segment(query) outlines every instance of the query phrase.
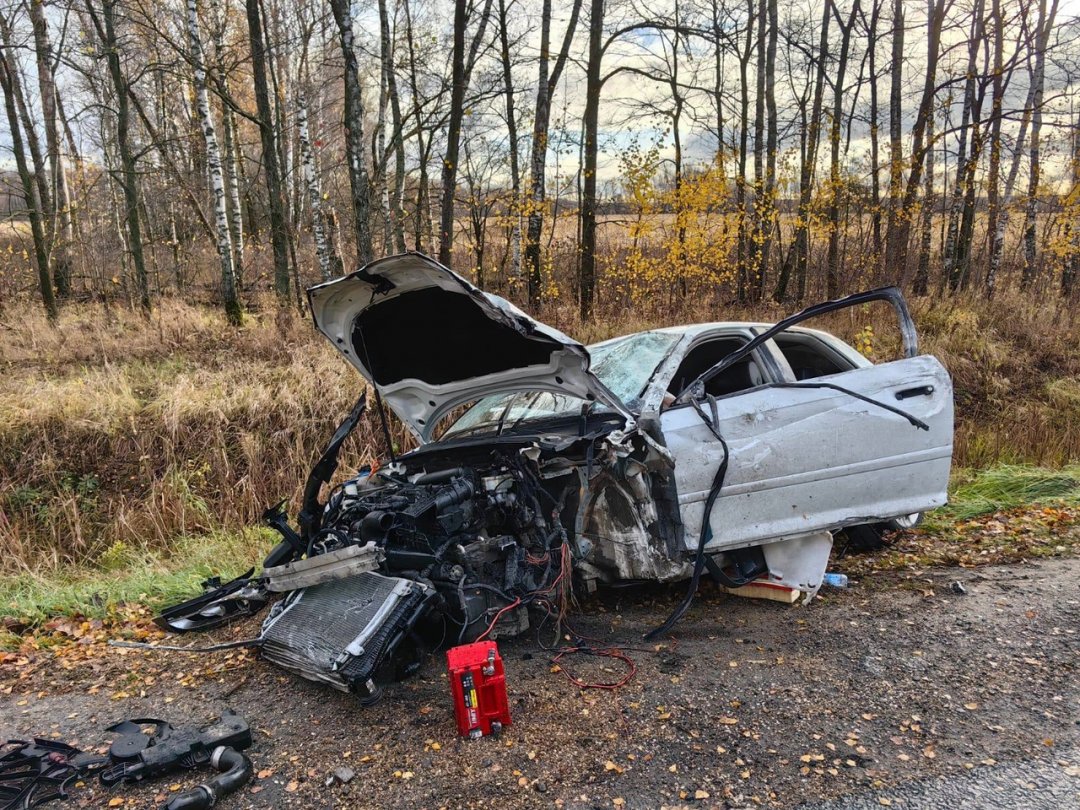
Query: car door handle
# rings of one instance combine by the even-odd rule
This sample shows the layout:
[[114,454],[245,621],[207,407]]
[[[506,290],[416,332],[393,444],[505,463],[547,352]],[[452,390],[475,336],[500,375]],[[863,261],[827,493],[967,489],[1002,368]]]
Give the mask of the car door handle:
[[895,394],[897,400],[902,400],[917,396],[931,396],[935,390],[932,384],[910,388],[899,391]]

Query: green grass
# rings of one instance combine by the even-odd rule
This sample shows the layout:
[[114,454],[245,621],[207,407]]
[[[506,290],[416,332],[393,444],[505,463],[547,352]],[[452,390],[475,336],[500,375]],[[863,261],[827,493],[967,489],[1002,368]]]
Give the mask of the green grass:
[[198,594],[203,580],[215,575],[227,580],[259,564],[276,540],[273,532],[265,528],[251,528],[238,533],[219,533],[178,539],[169,554],[131,550],[118,543],[108,550],[93,569],[50,575],[19,574],[0,578],[0,618],[12,617],[21,622],[36,625],[53,617],[79,615],[89,618],[107,618],[118,605],[137,602],[154,610]]
[[998,465],[982,470],[955,470],[950,488],[950,501],[948,505],[927,515],[926,527],[931,529],[940,522],[969,520],[985,515],[1026,505],[1064,502],[1071,505],[1080,504],[1080,465],[1071,465],[1058,469],[1021,465]]

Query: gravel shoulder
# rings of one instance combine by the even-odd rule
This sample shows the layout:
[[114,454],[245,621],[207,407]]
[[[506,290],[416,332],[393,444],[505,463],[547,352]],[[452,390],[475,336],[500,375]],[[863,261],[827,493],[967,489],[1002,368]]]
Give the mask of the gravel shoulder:
[[[229,706],[249,718],[257,739],[250,754],[260,776],[241,792],[217,805],[225,809],[283,807],[563,807],[567,808],[746,807],[1053,807],[1080,806],[1080,559],[1064,558],[1019,565],[884,575],[826,593],[806,608],[745,600],[705,588],[673,637],[657,645],[641,642],[642,634],[663,619],[682,594],[681,586],[610,591],[586,602],[572,619],[576,630],[626,648],[638,671],[629,685],[617,691],[579,690],[569,683],[532,636],[502,642],[514,722],[500,737],[470,742],[456,738],[442,659],[436,656],[411,680],[394,688],[374,707],[363,709],[350,697],[291,677],[244,651],[200,656],[115,649],[93,642],[72,653],[60,649],[36,653],[31,677],[11,663],[0,666],[0,735],[14,737],[53,735],[91,750],[108,741],[103,727],[126,717],[155,716],[176,722],[203,722]],[[90,783],[74,791],[67,807],[100,807],[119,796],[127,808],[153,807],[171,791],[197,783],[194,773],[110,792]],[[564,663],[579,678],[614,681],[622,672],[618,660],[573,656]],[[357,773],[347,784],[327,784],[330,773],[345,765]],[[218,636],[240,638],[257,632],[257,621]]]

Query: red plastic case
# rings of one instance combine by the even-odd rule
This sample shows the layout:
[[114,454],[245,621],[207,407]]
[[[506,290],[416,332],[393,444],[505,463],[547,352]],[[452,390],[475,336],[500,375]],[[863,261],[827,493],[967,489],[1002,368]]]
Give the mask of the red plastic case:
[[492,641],[482,641],[450,648],[447,652],[448,673],[459,734],[473,739],[492,734],[511,724],[503,663],[496,643]]

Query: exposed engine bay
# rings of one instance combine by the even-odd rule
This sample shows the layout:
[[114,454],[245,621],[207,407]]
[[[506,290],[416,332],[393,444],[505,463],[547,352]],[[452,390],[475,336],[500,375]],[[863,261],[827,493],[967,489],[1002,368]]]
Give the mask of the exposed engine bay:
[[[294,590],[275,607],[264,627],[263,655],[303,675],[372,699],[378,695],[379,684],[409,675],[436,647],[473,641],[490,628],[496,614],[502,614],[489,635],[513,635],[529,629],[528,606],[537,603],[553,604],[558,584],[568,573],[566,533],[557,517],[569,489],[553,496],[521,459],[507,456],[480,470],[458,467],[427,473],[366,472],[334,488],[309,540],[305,561],[318,565],[318,574],[302,589]],[[296,563],[267,570],[267,587],[272,590],[299,583]],[[335,640],[327,654],[320,644],[306,645],[300,640],[318,623],[323,641]]]
[[[318,499],[322,484],[332,477],[341,445],[364,411],[363,397],[343,424],[310,476],[297,533],[277,506],[267,511],[266,519],[284,538],[267,558],[261,577],[249,575],[163,613],[158,624],[169,630],[205,629],[260,608],[276,594],[283,594],[263,624],[259,642],[265,658],[304,677],[356,694],[365,702],[377,700],[386,684],[411,675],[434,650],[477,640],[517,635],[564,614],[573,586],[592,589],[596,578],[620,579],[617,569],[603,577],[603,545],[570,533],[565,526],[595,521],[579,510],[585,471],[567,460],[576,450],[596,481],[604,481],[602,460],[594,456],[595,447],[608,440],[595,435],[559,440],[557,446],[518,441],[425,454],[418,451],[372,473],[369,468],[330,489],[324,503]],[[645,469],[632,450],[614,463]]]

